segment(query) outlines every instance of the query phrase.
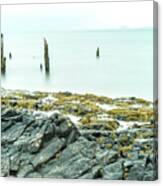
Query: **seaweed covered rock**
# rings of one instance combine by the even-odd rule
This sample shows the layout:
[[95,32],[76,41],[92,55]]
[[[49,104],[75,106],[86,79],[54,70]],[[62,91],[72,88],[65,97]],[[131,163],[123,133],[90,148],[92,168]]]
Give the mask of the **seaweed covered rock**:
[[[1,122],[1,142],[2,140],[1,157],[2,161],[1,172],[1,176],[28,177],[39,177],[64,178],[97,179],[111,179],[140,180],[155,180],[157,177],[157,126],[153,117],[152,108],[150,107],[151,103],[137,98],[114,99],[87,94],[86,95],[74,94],[68,92],[62,93],[35,92],[21,91],[11,91],[2,89]],[[98,105],[103,104],[107,105],[110,110],[106,110]]]

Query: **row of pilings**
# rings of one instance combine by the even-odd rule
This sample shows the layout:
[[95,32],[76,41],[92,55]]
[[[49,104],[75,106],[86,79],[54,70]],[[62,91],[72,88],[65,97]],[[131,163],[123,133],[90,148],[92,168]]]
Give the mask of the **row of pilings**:
[[[50,66],[49,57],[48,44],[46,38],[44,38],[44,62],[45,74],[48,76],[50,73]],[[4,75],[5,75],[6,71],[6,57],[4,55],[4,36],[1,32],[1,74]],[[9,56],[10,60],[12,58],[12,54],[10,53],[9,52]],[[40,64],[40,69],[42,69],[42,64]]]
[[[50,67],[49,52],[48,43],[45,37],[44,40],[44,65],[45,73],[48,77],[50,73]],[[2,75],[5,74],[6,70],[6,57],[4,57],[4,38],[2,33],[1,36],[1,73]],[[96,51],[96,57],[98,58],[100,57],[100,53],[99,46]],[[41,71],[43,67],[41,63],[40,65],[40,69]],[[9,55],[10,60],[12,57],[11,52]]]

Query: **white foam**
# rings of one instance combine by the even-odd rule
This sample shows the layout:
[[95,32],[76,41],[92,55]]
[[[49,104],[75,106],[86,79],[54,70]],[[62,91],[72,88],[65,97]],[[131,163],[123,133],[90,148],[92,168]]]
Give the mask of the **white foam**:
[[108,104],[101,104],[97,103],[96,105],[103,109],[108,111],[114,109],[119,108],[117,106]]
[[58,114],[61,112],[58,110],[54,110],[56,111],[34,111],[33,114],[36,118],[37,119],[48,117],[50,117],[54,114],[57,113]]
[[116,120],[118,121],[120,125],[118,129],[117,130],[117,131],[121,131],[126,130],[129,128],[131,128],[135,125],[139,126],[146,125],[150,124],[150,122],[144,122],[132,121],[128,121]]
[[65,115],[75,124],[78,124],[80,119],[81,119],[81,117],[72,115],[70,114]]

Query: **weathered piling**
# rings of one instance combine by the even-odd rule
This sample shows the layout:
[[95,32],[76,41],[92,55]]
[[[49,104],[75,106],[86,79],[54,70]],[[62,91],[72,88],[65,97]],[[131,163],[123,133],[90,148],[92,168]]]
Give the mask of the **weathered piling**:
[[45,72],[48,76],[50,72],[50,67],[49,58],[48,45],[46,38],[44,38],[44,58]]
[[3,38],[4,40],[3,35],[1,32],[1,73],[4,74],[5,74],[6,70],[6,57],[4,57],[4,43]]
[[98,46],[96,52],[96,57],[99,58],[100,56],[100,51]]
[[43,67],[41,63],[40,65],[40,69],[42,72]]
[[9,59],[12,59],[12,55],[10,51],[9,55]]

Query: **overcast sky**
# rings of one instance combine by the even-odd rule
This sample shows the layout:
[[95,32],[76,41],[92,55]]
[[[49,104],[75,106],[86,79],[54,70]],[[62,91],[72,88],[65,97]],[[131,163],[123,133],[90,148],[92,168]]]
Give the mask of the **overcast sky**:
[[152,27],[153,21],[153,1],[139,1],[137,2],[116,2],[102,3],[70,4],[61,4],[23,5],[2,5],[1,10],[2,32],[8,31],[12,31],[16,30],[23,31],[44,29],[51,30],[84,30],[101,29],[127,28],[133,28]]

